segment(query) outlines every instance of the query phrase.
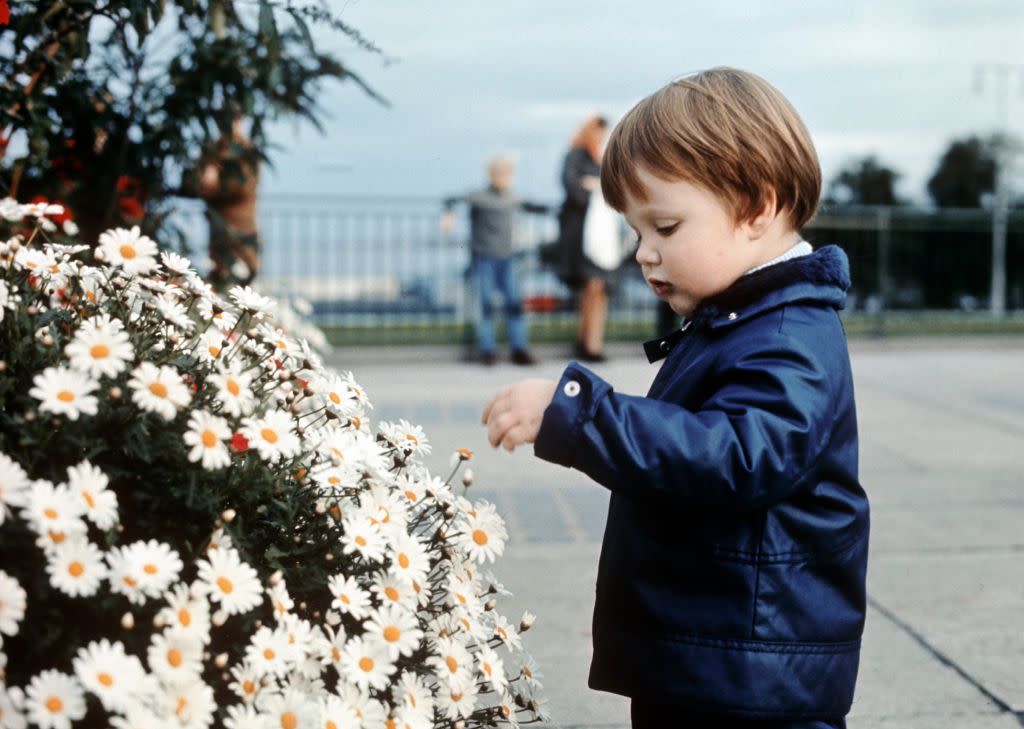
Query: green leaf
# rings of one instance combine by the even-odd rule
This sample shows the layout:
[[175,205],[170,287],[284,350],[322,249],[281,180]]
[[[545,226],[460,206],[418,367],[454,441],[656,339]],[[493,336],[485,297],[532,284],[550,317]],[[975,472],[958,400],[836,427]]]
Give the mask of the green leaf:
[[315,44],[307,23],[295,9],[289,7],[289,12],[308,47],[311,51],[315,53]]
[[276,21],[274,17],[273,8],[267,0],[260,0],[259,21],[259,33],[269,39],[276,39],[277,35]]

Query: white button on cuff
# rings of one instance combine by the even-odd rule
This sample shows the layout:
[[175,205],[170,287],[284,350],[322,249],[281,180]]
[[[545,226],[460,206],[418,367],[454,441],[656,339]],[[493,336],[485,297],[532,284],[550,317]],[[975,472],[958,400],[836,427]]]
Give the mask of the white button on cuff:
[[579,383],[575,381],[569,381],[564,385],[563,390],[564,394],[569,397],[576,397],[580,392],[581,388]]
[[728,318],[731,321],[737,319],[737,315],[738,316],[736,312],[733,312],[729,313]]

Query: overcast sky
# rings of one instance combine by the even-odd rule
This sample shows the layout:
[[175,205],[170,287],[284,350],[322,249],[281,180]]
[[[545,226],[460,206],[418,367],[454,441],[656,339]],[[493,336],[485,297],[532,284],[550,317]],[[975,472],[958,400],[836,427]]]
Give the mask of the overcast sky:
[[1022,64],[1009,104],[1012,130],[1024,134],[1024,2],[1020,0],[854,0],[850,2],[778,0],[770,2],[650,0],[515,0],[499,3],[483,0],[331,0],[335,12],[383,49],[389,60],[355,49],[351,42],[321,31],[317,37],[393,103],[390,109],[379,106],[351,84],[328,84],[321,103],[329,116],[324,137],[309,126],[278,125],[274,140],[285,148],[274,156],[277,170],[266,177],[264,193],[440,195],[466,190],[483,180],[482,162],[495,151],[509,151],[519,162],[517,188],[525,197],[559,200],[558,170],[569,138],[588,113],[601,112],[616,121],[636,101],[678,75],[715,65],[734,65],[761,74],[785,93],[801,114],[816,143],[826,181],[851,157],[873,153],[902,173],[898,192],[915,200],[925,200],[924,184],[951,137],[994,130],[997,117],[996,85],[989,78],[978,92],[974,74],[979,64]]

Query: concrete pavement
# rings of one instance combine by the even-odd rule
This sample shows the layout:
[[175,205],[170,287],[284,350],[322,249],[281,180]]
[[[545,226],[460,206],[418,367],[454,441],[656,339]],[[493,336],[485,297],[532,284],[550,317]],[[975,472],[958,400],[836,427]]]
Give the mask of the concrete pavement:
[[[1024,338],[855,341],[851,346],[858,399],[862,479],[872,501],[872,538],[869,577],[870,604],[856,700],[848,724],[853,729],[1009,729],[1024,724]],[[525,642],[542,666],[555,727],[628,727],[628,701],[587,689],[594,579],[607,502],[606,492],[579,474],[536,460],[529,447],[513,454],[491,451],[477,419],[485,401],[500,385],[523,376],[557,377],[566,361],[562,349],[541,349],[541,365],[527,370],[503,364],[491,369],[460,362],[456,348],[341,349],[330,356],[330,365],[352,370],[375,404],[374,419],[405,418],[423,426],[435,449],[428,462],[441,475],[454,447],[472,448],[476,495],[496,502],[511,531],[508,550],[493,570],[514,594],[499,609],[513,619],[526,607],[540,616]],[[593,367],[620,391],[643,394],[655,373],[637,346],[616,345],[610,362]]]

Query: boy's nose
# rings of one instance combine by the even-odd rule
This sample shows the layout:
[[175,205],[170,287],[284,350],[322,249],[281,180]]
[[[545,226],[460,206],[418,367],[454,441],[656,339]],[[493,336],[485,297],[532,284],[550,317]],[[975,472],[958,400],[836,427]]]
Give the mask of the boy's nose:
[[660,261],[656,251],[650,246],[641,241],[641,242],[636,251],[635,256],[636,262],[642,266],[645,265],[655,265]]

